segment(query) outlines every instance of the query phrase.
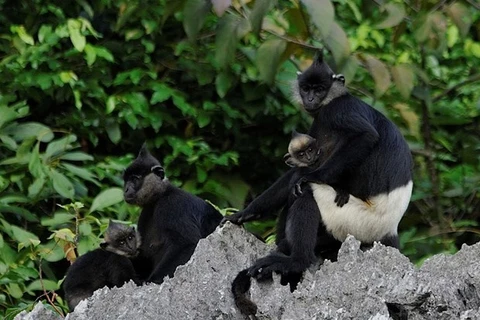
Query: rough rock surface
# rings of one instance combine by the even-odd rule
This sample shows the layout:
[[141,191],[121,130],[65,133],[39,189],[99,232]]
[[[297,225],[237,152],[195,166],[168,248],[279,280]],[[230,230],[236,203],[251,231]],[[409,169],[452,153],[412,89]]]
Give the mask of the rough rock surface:
[[[307,271],[303,281],[294,293],[290,293],[288,287],[279,285],[279,277],[274,277],[273,283],[260,283],[252,282],[251,297],[258,307],[257,319],[366,319],[373,320],[396,319],[480,319],[480,243],[472,246],[464,246],[455,256],[437,255],[426,261],[421,268],[416,268],[398,250],[377,244],[369,251],[361,252],[359,242],[350,236],[342,246],[337,262],[326,261],[320,269]],[[161,285],[150,284],[138,288],[131,282],[120,288],[97,290],[90,299],[82,301],[65,319],[70,320],[103,319],[245,319],[234,306],[230,291],[231,282],[238,272],[272,249],[241,228],[228,223],[225,227],[218,229],[206,239],[201,240],[191,260],[185,265],[178,268],[174,278],[168,279]],[[59,318],[38,304],[30,314],[22,313],[15,319],[24,320],[36,319],[55,320]]]

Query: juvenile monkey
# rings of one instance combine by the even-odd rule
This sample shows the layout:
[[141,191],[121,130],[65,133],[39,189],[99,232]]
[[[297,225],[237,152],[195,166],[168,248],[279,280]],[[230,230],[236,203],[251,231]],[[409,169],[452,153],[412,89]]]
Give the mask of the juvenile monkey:
[[139,234],[133,228],[121,223],[117,223],[110,220],[109,225],[104,236],[104,242],[101,243],[99,248],[89,252],[81,256],[70,266],[63,284],[65,295],[69,309],[73,311],[80,301],[90,297],[94,291],[105,286],[111,288],[115,286],[120,287],[126,282],[133,280],[136,284],[140,284],[138,280],[130,258],[136,257],[141,241]]

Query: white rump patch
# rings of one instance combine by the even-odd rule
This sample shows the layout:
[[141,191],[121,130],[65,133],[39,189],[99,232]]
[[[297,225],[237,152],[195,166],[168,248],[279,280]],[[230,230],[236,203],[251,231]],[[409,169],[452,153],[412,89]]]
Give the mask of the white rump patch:
[[412,192],[413,183],[411,180],[409,183],[392,191],[387,194],[380,194],[371,198],[367,203],[351,195],[347,204],[342,207],[338,207],[334,200],[336,196],[336,192],[330,185],[310,183],[313,191],[314,198],[319,208],[323,222],[327,229],[338,241],[344,241],[349,233],[358,240],[365,243],[370,243],[374,241],[378,241],[388,235],[397,235],[397,228],[399,223],[409,204]]

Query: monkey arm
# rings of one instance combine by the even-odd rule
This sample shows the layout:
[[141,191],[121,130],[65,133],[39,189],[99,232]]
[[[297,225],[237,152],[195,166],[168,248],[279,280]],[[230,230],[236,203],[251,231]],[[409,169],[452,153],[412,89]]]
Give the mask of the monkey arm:
[[243,210],[234,214],[227,216],[223,219],[222,224],[229,221],[235,224],[241,224],[250,221],[259,219],[269,214],[280,210],[287,202],[290,189],[291,181],[296,171],[296,168],[292,168],[282,176],[271,186],[253,201]]
[[354,114],[342,115],[337,118],[334,123],[334,127],[339,136],[334,149],[325,162],[317,169],[307,174],[301,178],[299,182],[319,182],[331,185],[336,183],[346,171],[353,171],[365,160],[375,147],[379,140],[379,133],[367,119],[359,114],[353,113]]

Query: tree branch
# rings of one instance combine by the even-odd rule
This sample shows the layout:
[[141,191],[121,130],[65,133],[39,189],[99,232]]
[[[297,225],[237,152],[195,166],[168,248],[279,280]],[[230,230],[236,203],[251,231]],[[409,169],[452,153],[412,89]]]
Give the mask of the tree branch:
[[432,102],[434,103],[438,101],[452,92],[460,88],[461,87],[476,81],[480,80],[480,74],[476,74],[459,83],[446,90],[440,94],[433,98],[432,97]]

